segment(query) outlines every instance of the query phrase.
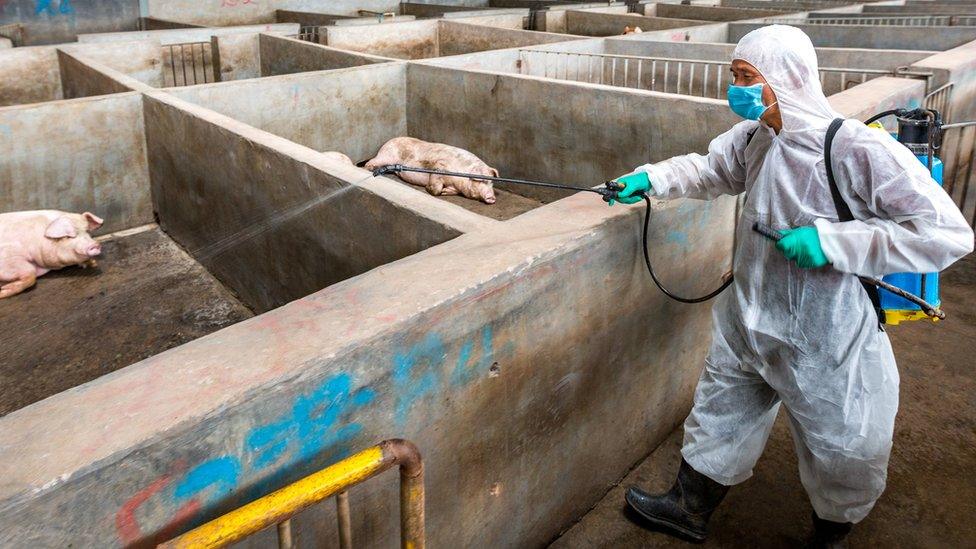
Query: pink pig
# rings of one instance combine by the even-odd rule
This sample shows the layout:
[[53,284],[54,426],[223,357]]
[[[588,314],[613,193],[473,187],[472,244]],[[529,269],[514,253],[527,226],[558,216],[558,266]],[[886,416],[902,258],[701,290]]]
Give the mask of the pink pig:
[[51,271],[74,265],[89,267],[95,266],[94,258],[101,254],[101,246],[88,233],[102,226],[103,220],[91,213],[77,214],[51,210],[0,213],[0,299],[13,296],[33,286],[37,278]]
[[[498,172],[469,151],[441,143],[432,143],[409,137],[399,137],[390,140],[384,144],[376,156],[364,165],[368,171],[385,165],[400,164],[408,166],[497,177]],[[432,195],[461,195],[490,204],[497,202],[491,181],[411,172],[402,172],[399,177],[408,183],[424,187]]]

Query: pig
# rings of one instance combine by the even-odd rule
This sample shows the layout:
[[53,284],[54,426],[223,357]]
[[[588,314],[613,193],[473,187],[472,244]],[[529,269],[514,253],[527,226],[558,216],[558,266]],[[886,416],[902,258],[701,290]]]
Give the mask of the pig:
[[40,210],[6,213],[0,214],[0,299],[16,295],[32,287],[38,277],[51,271],[74,265],[93,268],[96,264],[95,258],[101,254],[101,245],[88,234],[102,226],[104,220],[89,212],[80,214],[51,210]]
[[339,163],[343,163],[353,165],[352,160],[346,155],[340,152],[334,151],[323,151],[320,153],[329,160]]
[[633,27],[627,26],[625,26],[624,32],[621,34],[626,35],[643,33],[642,29],[638,26]]
[[[393,164],[402,164],[406,166],[474,174],[497,177],[499,172],[468,151],[445,144],[428,142],[408,137],[397,137],[386,142],[374,158],[365,163],[366,170],[372,170],[382,166]],[[460,194],[468,198],[482,201],[488,204],[495,204],[496,198],[491,181],[411,172],[402,172],[399,176],[407,183],[424,187],[432,196]]]

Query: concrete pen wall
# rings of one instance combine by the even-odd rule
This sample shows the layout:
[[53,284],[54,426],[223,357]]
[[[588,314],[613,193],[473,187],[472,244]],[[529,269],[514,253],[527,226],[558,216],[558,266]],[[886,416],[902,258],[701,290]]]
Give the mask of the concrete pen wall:
[[115,95],[15,107],[0,108],[0,140],[6,153],[0,156],[0,211],[40,209],[59,209],[78,212],[91,211],[106,219],[103,232],[118,231],[154,221],[150,200],[141,96],[135,92]]
[[[857,48],[930,50],[943,51],[976,39],[976,27],[883,27],[867,25],[842,25],[794,24],[809,36],[814,45],[820,47],[846,47]],[[736,43],[748,32],[766,24],[760,23],[729,23],[728,42]]]

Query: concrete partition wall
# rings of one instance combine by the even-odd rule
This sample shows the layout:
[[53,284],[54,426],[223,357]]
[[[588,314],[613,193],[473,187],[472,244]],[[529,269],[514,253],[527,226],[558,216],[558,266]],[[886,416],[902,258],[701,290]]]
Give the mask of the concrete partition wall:
[[212,27],[130,32],[89,34],[79,36],[78,41],[83,43],[108,42],[127,42],[145,40],[154,40],[159,42],[163,45],[210,41],[212,36],[221,36],[237,34],[255,34],[263,32],[294,35],[299,33],[300,27],[297,23],[281,23],[275,24],[251,25],[228,27]]
[[959,122],[976,120],[976,40],[920,60],[911,65],[912,70],[929,71],[944,75],[944,79],[935,81],[935,87],[944,84],[951,83],[953,87],[950,102],[949,122]]
[[91,211],[105,219],[104,232],[117,231],[152,222],[153,216],[150,199],[141,98],[136,92],[116,95],[17,107],[0,108],[0,147],[5,152],[0,157],[0,211],[43,209],[59,209],[78,212]]
[[342,15],[357,16],[357,9],[384,12],[395,11],[398,6],[398,0],[272,0],[239,1],[232,3],[219,0],[143,0],[148,15],[165,19],[172,19],[214,27],[252,24],[256,22],[269,22],[275,20],[275,13],[278,9],[295,11],[324,12]]
[[642,16],[635,14],[617,14],[597,13],[571,10],[566,12],[566,32],[570,34],[589,36],[607,36],[622,35],[626,27],[639,27],[644,31],[655,31],[676,28],[688,27],[703,24],[703,21]]
[[371,158],[387,140],[406,133],[405,94],[405,66],[399,62],[360,68],[342,69],[325,73],[308,73],[173,89],[169,91],[172,95],[317,151],[340,151],[356,162]]
[[367,53],[380,56],[402,59],[413,59],[437,57],[438,43],[437,37],[438,21],[422,20],[419,21],[396,22],[385,25],[353,26],[332,26],[319,29],[324,43],[330,46],[342,49]]
[[46,46],[22,47],[0,50],[0,107],[57,100],[63,98],[57,51],[55,47]]
[[104,65],[150,87],[162,87],[164,79],[162,75],[163,67],[163,53],[161,44],[151,39],[133,42],[67,45],[59,48],[75,57],[86,61],[99,63]]
[[438,22],[438,32],[439,56],[447,56],[465,54],[496,49],[528,46],[541,44],[563,42],[580,38],[572,35],[522,30],[497,28],[458,22],[451,20],[444,20]]
[[87,63],[59,49],[58,53],[64,99],[69,99],[137,91],[115,79],[107,73],[99,70],[100,67],[93,63]]
[[[276,148],[274,137],[195,108],[156,96],[147,98],[146,113],[151,125],[148,138],[155,205],[162,228],[256,311],[266,311],[324,287],[461,234],[457,228],[435,223],[389,202],[371,192],[347,184],[323,171],[319,155],[279,139]],[[193,155],[187,150],[221,151],[214,155]]]
[[[512,75],[458,71],[438,66],[417,64],[408,67],[408,134],[425,140],[449,143],[473,151],[507,176],[557,182],[580,186],[594,186],[645,163],[692,151],[704,152],[710,139],[731,127],[737,120],[725,102],[603,86],[544,80]],[[550,200],[563,196],[564,192],[545,189],[517,189],[520,194]],[[691,126],[688,120],[702,121]]]
[[925,81],[904,78],[890,77],[881,77],[869,81],[828,97],[831,106],[846,117],[863,121],[876,114],[883,111],[898,108],[912,108],[921,106],[925,91]]
[[[62,546],[78,539],[91,546],[149,545],[383,439],[400,435],[415,441],[423,452],[426,470],[428,547],[541,547],[584,512],[684,419],[708,344],[709,306],[672,303],[651,285],[639,257],[640,208],[607,208],[597,197],[578,195],[426,250],[175,349],[0,419],[0,545]],[[682,292],[695,292],[714,285],[728,267],[733,203],[728,201],[657,203],[650,228],[661,275]],[[355,542],[369,548],[397,545],[396,473],[389,473],[351,490]],[[332,505],[321,505],[296,520],[299,537],[309,543],[332,543]],[[156,100],[150,110],[173,107]],[[37,456],[24,468],[23,455]]]
[[140,9],[139,0],[82,0],[53,2],[44,0],[6,0],[0,3],[0,27],[8,23],[21,24],[23,28],[24,45],[40,45],[73,42],[78,34],[86,33],[134,30],[138,28]]
[[219,67],[220,79],[224,81],[242,80],[261,77],[260,45],[259,34],[253,33],[243,33],[219,36],[214,36],[210,39],[211,45],[211,52],[216,52],[210,65],[204,67],[212,71],[214,62]]
[[339,49],[295,39],[267,34],[262,34],[259,41],[260,49],[261,76],[274,76],[304,72],[345,68],[393,61],[392,59]]
[[644,15],[669,18],[705,21],[731,21],[776,16],[788,13],[784,10],[779,10],[748,8],[732,8],[716,6],[683,5],[677,4],[656,3],[644,5]]
[[[843,25],[796,24],[795,26],[806,33],[816,47],[839,47],[881,49],[903,49],[945,51],[976,39],[976,27],[894,27]],[[729,23],[728,43],[737,43],[746,33],[765,25],[760,23]]]
[[325,43],[332,47],[398,59],[422,59],[496,49],[566,41],[577,37],[558,34],[521,30],[521,27],[514,28],[491,26],[471,23],[482,18],[466,18],[446,20],[424,20],[377,25],[344,27],[337,26],[321,28]]

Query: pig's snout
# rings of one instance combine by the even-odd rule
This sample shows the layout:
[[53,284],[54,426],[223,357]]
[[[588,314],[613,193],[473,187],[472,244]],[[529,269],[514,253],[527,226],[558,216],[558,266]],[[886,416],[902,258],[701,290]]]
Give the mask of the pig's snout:
[[86,248],[85,253],[88,257],[96,257],[100,255],[102,251],[101,245],[97,242],[93,242]]
[[496,201],[496,199],[493,188],[490,186],[483,186],[481,190],[481,196],[483,201],[487,204],[494,204]]

